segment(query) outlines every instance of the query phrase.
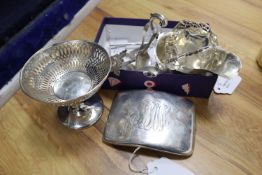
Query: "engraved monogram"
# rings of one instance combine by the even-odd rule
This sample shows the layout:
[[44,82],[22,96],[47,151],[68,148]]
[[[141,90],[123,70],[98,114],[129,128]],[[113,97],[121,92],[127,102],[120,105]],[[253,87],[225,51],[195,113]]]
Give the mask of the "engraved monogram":
[[165,117],[166,114],[171,112],[171,107],[166,104],[162,103],[158,100],[153,100],[145,99],[138,103],[136,110],[126,110],[126,121],[128,126],[126,126],[126,130],[129,130],[133,128],[137,128],[147,130],[163,131],[161,130],[168,125],[168,120],[166,116]]

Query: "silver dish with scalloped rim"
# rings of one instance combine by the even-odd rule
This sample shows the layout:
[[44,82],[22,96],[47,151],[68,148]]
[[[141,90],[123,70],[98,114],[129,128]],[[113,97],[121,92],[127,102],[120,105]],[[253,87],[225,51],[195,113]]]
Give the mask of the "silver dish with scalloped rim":
[[238,73],[241,68],[241,63],[239,58],[235,54],[227,52],[220,47],[218,47],[218,43],[216,35],[212,31],[209,24],[204,23],[200,23],[188,21],[181,21],[175,27],[173,31],[160,34],[155,51],[155,53],[160,69],[165,70],[174,70],[179,71],[185,73],[190,73],[197,70],[205,71],[209,71],[217,74],[222,76],[231,77],[238,75]]

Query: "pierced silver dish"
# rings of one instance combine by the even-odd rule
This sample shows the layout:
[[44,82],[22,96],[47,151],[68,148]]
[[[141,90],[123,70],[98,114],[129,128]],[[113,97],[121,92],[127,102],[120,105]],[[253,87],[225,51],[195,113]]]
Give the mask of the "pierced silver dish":
[[219,75],[224,76],[231,78],[238,74],[242,66],[239,58],[235,55],[226,51],[219,47],[216,35],[211,31],[209,24],[204,23],[200,23],[188,21],[180,21],[171,32],[164,33],[160,34],[155,52],[156,57],[158,62],[158,65],[161,70],[174,70],[179,71],[183,73],[187,73],[209,71],[215,73]]
[[68,41],[56,44],[50,47],[41,49],[28,60],[22,69],[20,76],[20,84],[24,93],[36,100],[61,107],[58,108],[58,115],[61,122],[66,126],[70,128],[77,129],[93,125],[100,117],[103,111],[103,103],[100,97],[96,93],[100,88],[110,72],[111,66],[111,60],[104,48],[92,42],[78,40]]
[[218,43],[216,35],[212,32],[210,27],[209,24],[203,23],[199,23],[188,21],[180,21],[174,28],[171,32],[167,32],[161,33],[158,39],[156,49],[156,54],[157,58],[160,63],[166,64],[170,62],[176,62],[181,56],[200,51],[207,47],[214,46],[218,45]]
[[209,71],[225,77],[232,78],[238,75],[240,70],[242,66],[239,57],[232,53],[226,51],[220,47],[211,47],[205,49],[200,52],[190,55],[179,57],[181,58],[177,60],[179,66],[175,65],[174,61],[168,64],[167,63],[168,68],[172,70],[175,66],[176,70],[185,73],[191,73],[197,71]]

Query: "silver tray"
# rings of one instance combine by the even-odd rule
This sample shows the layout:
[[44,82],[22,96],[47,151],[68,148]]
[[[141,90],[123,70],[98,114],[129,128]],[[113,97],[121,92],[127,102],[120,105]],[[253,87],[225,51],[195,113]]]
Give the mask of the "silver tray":
[[146,148],[172,153],[174,154],[188,156],[192,154],[193,148],[195,129],[195,118],[194,107],[191,101],[184,98],[163,92],[146,90],[132,90],[134,91],[119,92],[115,98],[112,105],[104,132],[103,139],[104,141],[112,144],[130,146],[140,146]]

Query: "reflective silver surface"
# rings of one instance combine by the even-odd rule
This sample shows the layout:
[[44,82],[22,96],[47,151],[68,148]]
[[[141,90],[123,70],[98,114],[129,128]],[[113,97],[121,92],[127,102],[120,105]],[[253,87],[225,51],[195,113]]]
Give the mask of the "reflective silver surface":
[[[54,44],[53,46],[46,48],[40,50],[31,57],[24,66],[20,75],[20,84],[23,91],[29,96],[39,101],[59,106],[64,106],[68,105],[72,107],[75,112],[69,115],[63,117],[76,117],[81,112],[80,117],[86,121],[82,123],[81,127],[89,126],[92,121],[89,115],[93,115],[90,108],[86,107],[84,108],[80,107],[86,104],[85,100],[93,96],[99,89],[109,74],[111,67],[111,61],[106,51],[100,46],[94,43],[86,41],[75,40]],[[100,114],[95,115],[100,118],[102,110],[96,110]],[[80,127],[73,127],[68,125],[68,127],[77,129]],[[72,118],[67,120],[73,120]]]
[[150,21],[151,19],[154,20],[159,20],[159,23],[160,27],[166,27],[168,25],[168,21],[164,15],[157,13],[151,13],[150,16]]
[[[183,57],[182,58],[178,60],[179,66],[176,66],[176,70],[185,73],[191,73],[197,70],[206,70],[217,74],[223,76],[227,76],[225,77],[231,78],[238,75],[240,70],[242,66],[240,60],[235,54],[231,53],[228,52],[219,47],[212,47],[214,48],[209,48],[195,54]],[[171,70],[174,67],[173,63],[169,63],[168,66]]]
[[140,70],[148,66],[150,66],[150,57],[148,53],[148,50],[152,42],[158,37],[158,33],[156,33],[152,35],[148,43],[146,44],[142,43],[142,44],[136,56],[136,69],[139,70]]
[[[111,61],[105,50],[97,44],[85,41],[74,40],[76,41],[69,41],[57,44],[48,48],[40,50],[29,59],[22,69],[20,77],[20,84],[23,91],[31,97],[39,101],[56,105],[68,105],[80,102],[91,97],[92,95],[96,93],[105,80],[111,68]],[[65,93],[63,96],[59,90]],[[81,77],[77,77],[80,75],[81,73]]]
[[202,48],[205,48],[209,46],[214,46],[218,45],[217,38],[215,34],[211,31],[209,24],[192,22],[190,21],[180,21],[171,32],[163,33],[160,35],[157,43],[156,50],[156,55],[160,62],[165,64],[170,62],[172,61],[173,62],[177,61],[178,57],[184,54],[193,53],[197,51]]
[[70,107],[64,106],[58,107],[58,116],[63,125],[72,129],[79,129],[91,126],[97,122],[101,116],[103,112],[103,102],[99,95],[96,94],[90,98],[82,103],[78,106],[74,107]]
[[69,99],[73,99],[84,95],[92,88],[92,81],[89,76],[84,73],[80,72],[70,72],[65,74],[59,79],[59,80],[54,83],[54,94],[58,97],[65,100]]
[[[147,67],[152,67],[151,62],[152,61],[148,52],[149,49],[155,41],[158,36],[160,32],[160,28],[162,27],[166,27],[167,26],[167,22],[166,18],[162,15],[157,13],[152,13],[148,22],[143,28],[143,33],[142,40],[140,44],[136,42],[130,43],[124,43],[110,44],[110,49],[114,49],[121,48],[122,51],[110,57],[113,61],[112,69],[111,71],[115,73],[117,75],[119,75],[120,71],[120,69],[127,70],[131,70],[142,71]],[[132,46],[130,50],[125,47],[129,47]],[[149,37],[149,39],[146,43],[146,41]],[[124,50],[122,49],[125,48]]]
[[[146,67],[151,66],[153,65],[150,65],[150,57],[148,53],[148,50],[153,41],[158,38],[160,32],[160,28],[162,27],[166,27],[168,23],[168,22],[164,15],[156,13],[152,13],[151,15],[150,13],[150,19],[149,21],[144,27],[143,35],[142,39],[142,43],[136,56],[136,60],[135,65],[137,70],[142,70]],[[145,44],[145,39],[148,33],[152,34],[147,44]]]
[[112,105],[103,136],[104,141],[114,144],[130,146],[140,146],[161,151],[187,156],[192,154],[193,148],[195,129],[195,115],[193,103],[184,98],[163,92],[147,90],[134,90],[132,91],[120,92],[115,98]]
[[159,63],[159,68],[162,70],[174,70],[186,73],[196,72],[196,70],[209,71],[217,74],[223,76],[230,77],[236,76],[241,68],[241,63],[239,58],[235,55],[231,53],[224,51],[222,48],[218,47],[218,43],[216,35],[211,31],[209,24],[192,22],[190,21],[180,21],[175,27],[172,32],[162,33],[159,37],[157,44],[156,51],[156,57]]

